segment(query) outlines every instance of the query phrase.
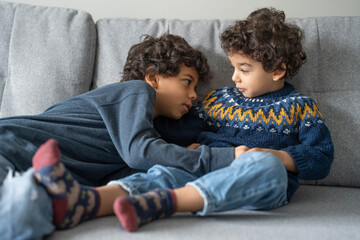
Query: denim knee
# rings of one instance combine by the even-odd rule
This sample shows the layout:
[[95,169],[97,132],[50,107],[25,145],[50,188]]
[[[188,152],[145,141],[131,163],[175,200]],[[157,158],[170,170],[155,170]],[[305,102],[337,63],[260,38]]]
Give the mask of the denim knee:
[[[264,205],[255,203],[252,207],[254,209],[259,209],[264,210],[277,208],[286,204],[287,202],[287,190],[288,182],[287,171],[281,160],[276,156],[274,154],[261,152],[253,152],[245,154],[252,154],[244,158],[249,162],[244,164],[247,165],[247,171],[251,172],[252,177],[253,181],[256,179],[262,179],[262,182],[265,183],[264,187],[269,189],[267,191],[263,191],[263,197],[268,199],[267,200],[268,205]],[[235,161],[240,161],[245,160],[240,158],[235,160],[233,165],[240,164]],[[271,185],[271,188],[268,186]]]
[[252,165],[252,171],[254,171],[258,172],[263,175],[263,174],[267,175],[270,179],[277,178],[286,179],[287,181],[287,172],[285,167],[282,162],[278,157],[271,153],[259,152],[249,152],[251,153],[246,153],[242,155],[238,158],[233,161],[231,165],[235,167],[238,165],[244,165],[243,161],[247,161],[247,167],[251,167]]

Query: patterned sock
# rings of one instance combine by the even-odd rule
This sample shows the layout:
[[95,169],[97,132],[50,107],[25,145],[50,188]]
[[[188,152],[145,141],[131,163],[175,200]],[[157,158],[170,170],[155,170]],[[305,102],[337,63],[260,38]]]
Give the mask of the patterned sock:
[[60,152],[56,140],[51,139],[39,147],[33,158],[34,175],[37,181],[44,186],[52,200],[53,210],[53,219],[55,226],[59,229],[66,229],[71,228],[88,219],[93,218],[96,214],[100,204],[99,196],[96,190],[90,187],[80,185],[67,171],[64,166],[60,161]]
[[118,197],[115,201],[113,207],[115,213],[124,229],[129,232],[133,232],[137,230],[138,227],[148,222],[159,219],[171,216],[175,212],[176,204],[176,199],[174,193],[171,189],[157,189],[154,191],[148,192],[144,194],[122,197]]

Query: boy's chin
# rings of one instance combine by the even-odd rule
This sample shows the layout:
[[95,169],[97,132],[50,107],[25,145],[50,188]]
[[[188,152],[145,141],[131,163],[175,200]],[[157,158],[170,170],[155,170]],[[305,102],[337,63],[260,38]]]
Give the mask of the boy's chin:
[[171,117],[175,120],[178,120],[182,118],[183,115],[179,115],[181,116],[177,116]]
[[182,118],[185,114],[180,113],[178,114],[171,115],[173,116],[171,118],[175,120],[178,120]]

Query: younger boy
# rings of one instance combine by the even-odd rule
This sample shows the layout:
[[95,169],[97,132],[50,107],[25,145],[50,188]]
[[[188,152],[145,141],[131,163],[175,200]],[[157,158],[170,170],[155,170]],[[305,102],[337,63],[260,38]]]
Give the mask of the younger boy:
[[[54,230],[51,220],[54,214],[54,222],[56,226],[70,227],[87,218],[92,218],[97,211],[91,208],[99,198],[97,193],[85,187],[81,193],[84,198],[76,199],[79,195],[66,202],[64,190],[78,191],[80,187],[67,179],[57,179],[62,183],[50,191],[53,195],[49,196],[44,190],[42,185],[35,183],[32,168],[25,174],[3,182],[9,170],[22,172],[32,166],[32,158],[38,147],[50,138],[55,139],[48,141],[47,146],[53,147],[57,143],[62,153],[61,160],[75,180],[83,184],[97,186],[108,182],[109,180],[127,176],[135,172],[145,171],[157,164],[179,167],[198,175],[226,166],[234,160],[234,148],[226,149],[224,158],[224,149],[201,147],[194,152],[173,144],[167,144],[154,129],[153,120],[158,115],[173,119],[178,119],[188,112],[197,96],[195,90],[198,82],[209,78],[209,67],[203,54],[189,46],[182,37],[166,34],[158,38],[147,37],[140,43],[133,46],[130,50],[124,70],[123,82],[112,84],[69,99],[53,106],[40,115],[32,116],[22,116],[0,119],[0,218],[15,222],[0,225],[0,236],[4,239],[24,238],[29,239],[37,239]],[[54,156],[60,158],[58,154],[39,150],[35,158],[34,169],[38,174],[51,171],[43,166],[54,163]],[[72,205],[78,215],[74,213],[65,214],[64,207]],[[42,178],[42,181],[51,181],[55,176],[48,178]]]

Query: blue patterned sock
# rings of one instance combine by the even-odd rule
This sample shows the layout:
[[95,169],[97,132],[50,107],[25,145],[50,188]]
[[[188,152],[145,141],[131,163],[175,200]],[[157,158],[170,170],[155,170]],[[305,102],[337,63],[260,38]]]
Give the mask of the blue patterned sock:
[[175,212],[176,208],[176,199],[174,193],[171,189],[156,189],[155,191],[151,191],[144,194],[122,197],[117,198],[114,203],[113,209],[124,229],[129,232],[133,232],[137,230],[138,227],[148,222],[159,219],[171,216]]
[[35,154],[33,158],[34,176],[39,183],[44,186],[52,200],[53,208],[53,219],[55,226],[59,229],[66,229],[71,228],[86,220],[93,218],[96,214],[100,204],[100,200],[97,191],[93,188],[80,185],[67,171],[64,166],[60,161],[60,152],[55,140],[51,139],[42,145]]

